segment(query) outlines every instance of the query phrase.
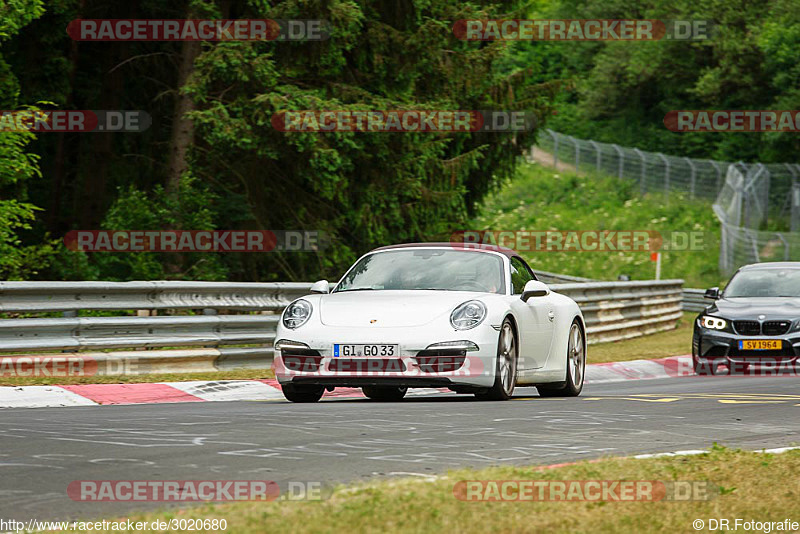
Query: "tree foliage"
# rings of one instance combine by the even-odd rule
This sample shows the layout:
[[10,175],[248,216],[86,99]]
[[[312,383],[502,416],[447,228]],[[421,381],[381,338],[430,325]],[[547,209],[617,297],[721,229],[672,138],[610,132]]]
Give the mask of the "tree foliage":
[[795,162],[800,144],[796,133],[672,133],[663,126],[663,119],[667,111],[685,109],[798,109],[800,102],[800,68],[797,59],[800,48],[800,11],[795,0],[673,0],[669,1],[633,0],[559,0],[537,6],[536,16],[540,18],[706,20],[713,22],[713,31],[709,39],[702,41],[516,43],[513,65],[539,65],[530,81],[564,80],[569,88],[557,96],[558,114],[551,119],[550,127],[580,137],[585,137],[678,155],[738,161]]
[[[35,147],[42,158],[43,186],[30,192],[45,209],[31,234],[40,240],[48,231],[60,236],[73,229],[239,229],[318,230],[330,236],[331,245],[321,253],[221,254],[204,258],[154,253],[86,254],[63,250],[47,276],[74,278],[130,279],[138,277],[221,278],[250,280],[307,279],[323,275],[334,277],[358,255],[376,245],[446,236],[474,213],[477,203],[513,170],[522,149],[533,142],[533,133],[282,133],[271,127],[272,114],[288,110],[542,110],[553,94],[499,68],[510,47],[502,43],[467,43],[454,38],[451,25],[456,19],[496,17],[523,9],[517,1],[501,1],[491,4],[453,0],[392,0],[180,1],[156,0],[125,5],[91,0],[57,0],[42,19],[28,26],[13,48],[14,63],[26,100],[52,100],[57,106],[78,109],[144,109],[153,116],[153,126],[144,133],[51,134],[38,136]],[[328,40],[315,42],[204,42],[183,84],[181,70],[188,52],[179,42],[71,42],[62,30],[70,20],[78,18],[227,18],[326,19],[333,32]],[[175,135],[175,109],[184,109],[193,126],[178,194],[174,190],[176,144],[188,140]],[[23,68],[33,61],[43,66],[38,71]]]

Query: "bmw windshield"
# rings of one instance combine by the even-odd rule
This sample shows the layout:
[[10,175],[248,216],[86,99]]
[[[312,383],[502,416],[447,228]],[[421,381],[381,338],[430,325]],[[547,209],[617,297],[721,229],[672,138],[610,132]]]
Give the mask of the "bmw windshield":
[[333,292],[376,290],[433,290],[476,291],[505,294],[503,271],[503,260],[497,255],[483,252],[440,249],[409,249],[373,253],[363,258],[351,268]]
[[723,296],[727,298],[746,297],[800,297],[800,269],[779,269],[772,268],[768,269],[742,270],[734,276],[724,291]]

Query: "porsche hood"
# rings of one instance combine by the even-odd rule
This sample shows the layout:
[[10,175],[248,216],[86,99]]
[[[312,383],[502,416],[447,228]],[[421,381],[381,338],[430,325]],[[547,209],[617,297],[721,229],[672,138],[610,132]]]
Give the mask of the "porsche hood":
[[324,295],[319,299],[320,320],[325,326],[340,327],[408,327],[421,326],[443,317],[447,321],[453,309],[463,302],[474,299],[485,301],[486,294],[460,291],[408,290],[377,290],[373,291],[348,291]]

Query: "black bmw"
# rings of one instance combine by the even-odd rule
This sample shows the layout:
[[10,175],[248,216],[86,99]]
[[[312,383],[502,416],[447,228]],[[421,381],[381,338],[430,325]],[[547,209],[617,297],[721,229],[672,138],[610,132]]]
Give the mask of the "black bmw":
[[793,369],[800,353],[800,262],[777,262],[748,265],[740,268],[733,276],[722,293],[716,287],[707,290],[704,297],[715,300],[695,320],[692,348],[694,370],[698,374],[716,374],[719,364],[727,366],[731,374],[743,373],[753,364],[778,370]]

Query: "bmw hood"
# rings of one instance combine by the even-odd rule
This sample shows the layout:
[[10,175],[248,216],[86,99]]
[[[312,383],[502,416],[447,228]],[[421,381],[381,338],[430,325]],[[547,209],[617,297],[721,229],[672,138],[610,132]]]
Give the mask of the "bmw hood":
[[800,319],[800,298],[752,297],[742,297],[740,298],[720,299],[707,309],[707,312],[729,319],[757,319],[759,315],[763,315],[768,319]]
[[324,295],[319,299],[320,319],[325,326],[342,327],[406,327],[421,326],[443,317],[447,321],[453,309],[463,302],[474,299],[481,300],[487,294],[458,291],[397,290],[378,290],[374,291],[351,291]]

